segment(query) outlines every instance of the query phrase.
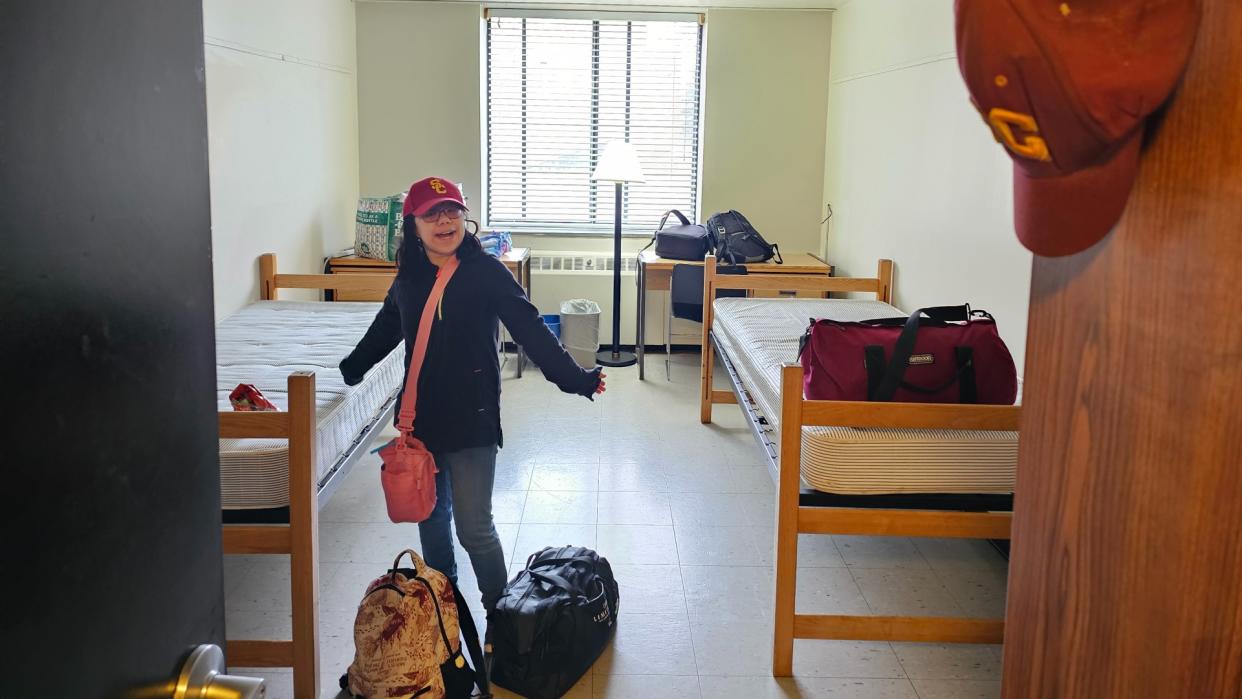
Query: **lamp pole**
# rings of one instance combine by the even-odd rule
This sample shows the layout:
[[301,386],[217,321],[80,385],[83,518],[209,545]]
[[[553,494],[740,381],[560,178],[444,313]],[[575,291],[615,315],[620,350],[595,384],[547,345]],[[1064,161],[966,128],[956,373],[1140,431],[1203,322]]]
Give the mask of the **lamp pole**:
[[637,361],[634,353],[620,351],[619,337],[620,329],[620,313],[621,267],[622,195],[623,182],[617,181],[615,185],[614,232],[613,289],[612,332],[612,342],[611,351],[597,351],[596,361],[599,365],[611,367],[621,367],[633,365]]

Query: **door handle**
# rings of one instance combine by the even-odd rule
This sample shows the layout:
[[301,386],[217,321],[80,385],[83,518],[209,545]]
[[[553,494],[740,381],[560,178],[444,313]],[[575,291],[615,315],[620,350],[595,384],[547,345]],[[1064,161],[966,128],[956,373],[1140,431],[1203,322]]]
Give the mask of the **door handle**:
[[223,674],[226,669],[223,651],[215,644],[202,644],[192,651],[183,666],[175,687],[173,699],[264,699],[266,695],[265,680],[258,678]]

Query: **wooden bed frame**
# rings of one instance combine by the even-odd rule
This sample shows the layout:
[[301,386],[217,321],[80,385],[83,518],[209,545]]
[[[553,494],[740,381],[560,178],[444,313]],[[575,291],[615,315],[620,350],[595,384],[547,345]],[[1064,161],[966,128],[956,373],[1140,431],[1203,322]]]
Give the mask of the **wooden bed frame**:
[[[228,640],[227,645],[228,664],[233,667],[293,667],[294,697],[316,699],[319,695],[319,585],[318,508],[325,503],[379,430],[386,425],[393,409],[392,399],[323,479],[315,477],[316,402],[314,373],[299,371],[288,376],[288,412],[218,412],[220,438],[276,438],[288,440],[289,483],[289,515],[287,524],[223,524],[223,549],[225,554],[289,554],[291,572],[292,640]],[[361,293],[384,293],[393,281],[391,275],[276,274],[276,255],[266,254],[260,258],[261,300],[275,300],[278,288],[323,289]]]
[[[1017,431],[1020,407],[1015,406],[817,401],[803,399],[803,371],[799,364],[784,364],[781,374],[781,430],[779,446],[770,444],[727,353],[718,350],[712,330],[716,290],[727,289],[874,293],[879,301],[892,302],[892,261],[880,259],[876,278],[791,277],[770,275],[716,275],[714,258],[708,255],[704,283],[703,351],[701,365],[701,422],[710,423],[713,403],[737,403],[743,408],[777,482],[774,629],[772,675],[791,676],[794,638],[917,642],[1000,643],[1003,639],[1003,619],[795,614],[798,534],[803,533],[850,535],[1009,539],[1012,512],[990,510],[1006,506],[1006,496],[979,496],[977,508],[969,495],[930,505],[904,504],[902,496],[832,496],[801,488],[801,426],[816,426]],[[714,358],[717,351],[734,387],[732,391],[712,390]],[[845,505],[829,504],[834,497]],[[785,463],[799,467],[780,468]]]

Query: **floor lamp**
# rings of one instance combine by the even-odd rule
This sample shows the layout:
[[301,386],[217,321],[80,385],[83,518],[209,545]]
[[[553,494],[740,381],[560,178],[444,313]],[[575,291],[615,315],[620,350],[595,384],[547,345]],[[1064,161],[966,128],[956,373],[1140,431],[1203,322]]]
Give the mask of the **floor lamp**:
[[609,367],[631,366],[637,362],[633,352],[621,352],[619,346],[620,320],[621,246],[623,182],[644,182],[644,175],[635,148],[626,141],[614,141],[607,145],[592,176],[595,181],[615,181],[614,253],[613,266],[612,340],[610,349],[597,351],[596,364]]

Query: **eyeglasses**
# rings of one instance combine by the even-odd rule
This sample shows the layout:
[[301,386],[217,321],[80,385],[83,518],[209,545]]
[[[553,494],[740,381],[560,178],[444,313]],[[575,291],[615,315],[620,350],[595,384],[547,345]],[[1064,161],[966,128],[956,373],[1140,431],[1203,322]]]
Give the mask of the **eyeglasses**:
[[447,204],[435,207],[425,214],[417,217],[424,222],[434,222],[439,220],[441,215],[445,215],[451,220],[457,220],[463,218],[466,214],[466,210],[460,206],[455,204]]

